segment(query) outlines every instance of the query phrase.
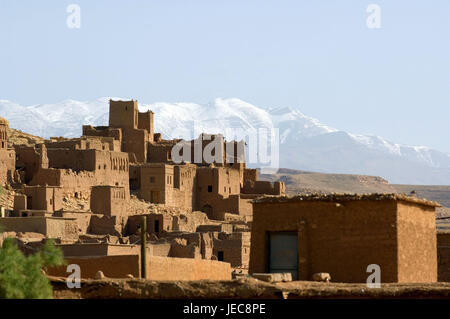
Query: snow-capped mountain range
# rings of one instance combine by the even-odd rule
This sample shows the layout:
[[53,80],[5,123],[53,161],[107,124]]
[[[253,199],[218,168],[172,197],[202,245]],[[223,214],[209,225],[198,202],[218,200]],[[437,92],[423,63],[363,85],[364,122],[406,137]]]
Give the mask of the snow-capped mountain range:
[[[155,114],[155,132],[161,132],[164,138],[180,138],[190,139],[198,136],[199,132],[212,133],[221,133],[226,136],[227,129],[242,129],[246,132],[264,128],[278,128],[280,136],[280,167],[323,172],[374,175],[381,176],[392,183],[415,184],[436,184],[446,185],[450,184],[450,155],[424,146],[411,146],[396,144],[378,136],[361,135],[349,133],[324,125],[316,119],[306,116],[296,109],[287,107],[264,109],[235,98],[226,99],[219,98],[205,105],[191,103],[167,103],[139,104],[140,111],[152,110]],[[9,120],[11,127],[35,135],[46,137],[54,136],[77,137],[81,135],[81,125],[108,125],[109,96],[92,101],[81,101],[67,100],[54,104],[43,104],[24,106],[5,100],[0,100],[0,116]]]

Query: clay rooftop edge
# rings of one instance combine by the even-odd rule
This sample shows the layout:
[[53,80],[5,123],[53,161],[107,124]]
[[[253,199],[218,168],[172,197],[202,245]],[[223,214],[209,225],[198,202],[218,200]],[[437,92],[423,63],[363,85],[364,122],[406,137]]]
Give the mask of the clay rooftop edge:
[[289,202],[312,201],[325,201],[329,202],[340,201],[400,201],[435,207],[443,207],[437,202],[397,193],[369,193],[365,194],[345,193],[332,193],[330,194],[308,194],[302,195],[280,196],[273,196],[267,195],[256,198],[251,202],[255,203],[276,203]]

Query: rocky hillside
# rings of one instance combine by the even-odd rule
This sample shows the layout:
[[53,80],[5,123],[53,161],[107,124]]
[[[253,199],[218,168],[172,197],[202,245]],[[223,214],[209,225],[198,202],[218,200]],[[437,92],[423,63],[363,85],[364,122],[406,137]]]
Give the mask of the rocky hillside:
[[277,174],[264,175],[260,175],[260,180],[277,181],[281,181],[285,182],[288,194],[328,193],[395,193],[397,190],[385,180],[380,177],[363,175],[341,174],[330,174],[287,169],[279,169]]
[[8,145],[9,147],[13,147],[13,145],[18,145],[22,144],[31,146],[36,144],[41,143],[45,140],[43,138],[26,133],[20,130],[18,130],[10,128],[8,131]]

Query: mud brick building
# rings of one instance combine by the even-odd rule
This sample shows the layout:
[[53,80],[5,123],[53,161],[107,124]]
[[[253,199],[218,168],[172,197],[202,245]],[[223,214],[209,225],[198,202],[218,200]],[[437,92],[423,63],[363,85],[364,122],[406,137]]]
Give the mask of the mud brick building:
[[8,181],[12,181],[14,175],[15,169],[15,151],[8,148],[8,134],[9,122],[5,119],[0,117],[0,185],[5,185]]
[[248,270],[249,261],[250,253],[250,232],[237,232],[228,234],[223,232],[214,234],[218,234],[213,238],[213,253],[217,258],[218,261],[223,261],[231,263],[231,267],[240,268]]
[[100,136],[113,138],[121,144],[121,151],[129,153],[132,162],[147,162],[148,143],[152,142],[154,138],[153,112],[149,111],[144,113],[139,112],[137,101],[116,101],[110,100],[109,127],[101,127],[83,126],[83,135],[88,136]]
[[61,149],[82,150],[91,149],[107,151],[111,151],[120,152],[121,148],[120,141],[115,139],[114,137],[90,136],[83,136],[79,138],[71,138],[53,137],[49,140],[45,142],[46,146],[50,149]]
[[45,144],[40,144],[35,147],[34,146],[18,145],[14,145],[16,157],[16,170],[19,175],[19,183],[29,184],[37,172],[41,169],[49,169],[49,160],[47,154],[47,149]]
[[91,189],[90,208],[93,213],[106,215],[107,216],[120,216],[127,215],[127,203],[130,199],[129,194],[129,190],[122,186],[93,186]]
[[[14,185],[14,210],[8,212],[7,217],[0,220],[10,231],[36,232],[62,241],[66,257],[70,260],[76,260],[93,275],[98,269],[108,272],[113,276],[125,276],[129,273],[138,274],[140,265],[136,253],[142,215],[147,215],[148,249],[152,259],[147,262],[155,279],[226,279],[231,277],[231,269],[248,269],[250,237],[248,220],[252,217],[252,199],[264,194],[283,195],[285,191],[284,183],[258,182],[257,170],[245,168],[245,143],[241,141],[228,141],[220,134],[202,134],[191,142],[178,139],[164,140],[160,133],[154,133],[154,112],[139,112],[137,101],[110,101],[109,126],[83,126],[80,138],[53,137],[35,145],[14,145],[14,149],[7,149],[8,121],[0,119],[0,183]],[[112,236],[121,240],[102,244],[95,241],[101,236]],[[184,159],[180,162],[171,156],[177,152]],[[79,236],[91,238],[92,242],[83,242]]]
[[276,182],[272,183],[268,181],[258,181],[258,171],[255,169],[245,169],[244,173],[243,182],[243,186],[241,190],[241,194],[259,194],[276,195],[280,195],[284,194],[286,190],[285,188],[285,184],[281,182]]
[[22,212],[29,210],[40,210],[52,213],[61,209],[62,209],[62,192],[60,187],[54,186],[23,186],[23,194],[16,194],[14,198],[14,211],[17,216],[23,216]]
[[195,190],[196,166],[191,164],[181,165],[171,165],[163,163],[148,163],[140,165],[132,165],[130,169],[130,181],[138,191],[139,197],[152,203],[159,204],[164,204],[170,206],[183,207],[191,209],[195,206]]
[[49,160],[49,168],[40,168],[34,175],[29,185],[43,185],[58,186],[62,187],[64,194],[69,196],[89,198],[92,186],[100,185],[125,187],[129,194],[129,165],[128,153],[108,151],[102,151],[93,149],[81,150],[59,149],[48,149],[47,152]]
[[0,226],[4,232],[8,232],[12,231],[17,232],[24,232],[39,233],[44,235],[49,238],[58,239],[62,241],[73,241],[77,240],[79,235],[75,219],[71,218],[64,218],[44,216],[30,216],[28,217],[10,217],[0,218]]
[[250,265],[250,273],[265,272],[291,272],[294,278],[301,280],[310,280],[313,273],[329,272],[334,282],[366,282],[369,275],[366,271],[369,264],[378,264],[381,268],[381,282],[437,282],[437,263],[435,209],[440,204],[398,194],[373,194],[371,195],[318,195],[287,197],[264,197],[254,201]]
[[[83,136],[110,137],[120,143],[122,151],[128,153],[130,159],[129,172],[129,186],[140,198],[152,203],[183,208],[190,210],[200,210],[206,213],[210,218],[221,219],[225,213],[229,213],[241,215],[251,215],[252,207],[250,199],[262,194],[281,195],[285,193],[284,183],[280,182],[273,183],[257,181],[257,175],[256,170],[249,170],[246,174],[244,142],[232,141],[228,142],[220,135],[201,134],[199,138],[191,141],[183,141],[179,139],[169,140],[162,140],[159,134],[154,134],[154,114],[150,111],[143,113],[139,112],[137,101],[114,101],[110,100],[110,115],[108,127],[101,127],[83,126]],[[187,147],[190,153],[188,160],[177,164],[172,157],[172,150],[175,146],[180,148],[179,154]],[[203,155],[205,151],[213,148],[213,163],[207,163]],[[249,176],[250,181],[244,183],[244,176]],[[54,161],[50,160],[50,167],[56,166]],[[68,162],[64,160],[59,164]]]

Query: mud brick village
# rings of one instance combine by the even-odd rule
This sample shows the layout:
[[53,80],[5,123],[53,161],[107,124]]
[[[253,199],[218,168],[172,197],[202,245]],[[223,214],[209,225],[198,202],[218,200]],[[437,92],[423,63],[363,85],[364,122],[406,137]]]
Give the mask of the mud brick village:
[[[82,279],[146,277],[151,280],[226,280],[249,275],[264,281],[327,281],[349,283],[365,283],[368,276],[367,267],[372,264],[380,266],[382,283],[429,283],[450,280],[450,233],[436,226],[436,211],[441,204],[409,193],[338,194],[330,193],[290,194],[284,182],[260,180],[258,169],[249,169],[238,155],[245,146],[243,141],[226,141],[222,135],[202,135],[191,141],[167,140],[153,129],[159,115],[150,111],[139,113],[137,101],[110,101],[109,126],[82,126],[80,138],[31,138],[24,133],[20,138],[5,118],[0,118],[0,181],[2,185],[0,226],[3,231],[0,238],[14,237],[22,251],[33,254],[48,238],[53,238],[61,249],[68,264],[80,265]],[[191,159],[177,164],[172,157],[172,148],[181,143],[192,149]],[[205,149],[215,142],[213,163],[194,160],[196,146]],[[66,277],[66,267],[56,267],[48,270],[48,275]]]

